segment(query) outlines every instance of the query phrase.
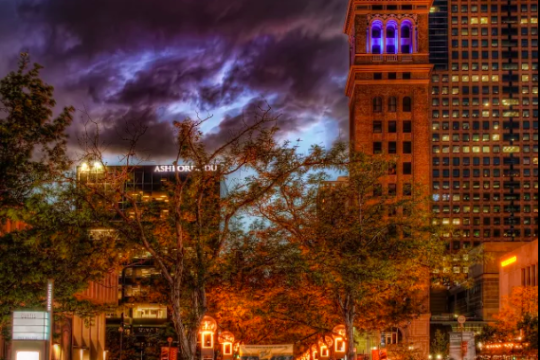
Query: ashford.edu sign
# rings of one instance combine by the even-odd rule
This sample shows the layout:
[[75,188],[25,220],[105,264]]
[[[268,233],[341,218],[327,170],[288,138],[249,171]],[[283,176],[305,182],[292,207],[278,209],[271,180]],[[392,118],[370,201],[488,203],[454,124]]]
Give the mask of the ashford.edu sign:
[[[181,173],[187,173],[197,171],[201,168],[195,166],[189,165],[159,165],[155,167],[154,173],[172,173],[176,172]],[[218,170],[218,165],[204,165],[204,171],[210,172],[214,172]]]

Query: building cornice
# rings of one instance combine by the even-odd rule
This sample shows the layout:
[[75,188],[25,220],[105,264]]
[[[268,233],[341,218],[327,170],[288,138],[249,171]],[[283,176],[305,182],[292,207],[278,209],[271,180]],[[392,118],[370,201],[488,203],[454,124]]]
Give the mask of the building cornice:
[[356,79],[356,74],[367,73],[402,73],[406,72],[415,73],[423,73],[429,75],[433,69],[433,64],[413,64],[401,65],[397,67],[394,65],[367,64],[365,65],[356,65],[351,67],[348,76],[345,94],[350,97],[352,96],[355,85],[383,85],[381,84],[390,85],[394,84],[407,85],[425,85],[430,83],[430,77],[428,76],[423,79],[406,79],[380,80],[360,79]]

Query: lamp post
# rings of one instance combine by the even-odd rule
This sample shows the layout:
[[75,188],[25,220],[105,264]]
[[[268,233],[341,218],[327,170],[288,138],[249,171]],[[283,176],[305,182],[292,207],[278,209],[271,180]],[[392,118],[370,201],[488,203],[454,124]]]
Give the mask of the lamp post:
[[217,323],[215,319],[209,316],[205,316],[202,320],[201,325],[199,330],[199,334],[201,337],[201,353],[203,359],[214,359],[214,351],[215,341],[214,337],[217,329]]
[[168,360],[171,360],[172,345],[173,339],[172,337],[168,337],[167,339],[168,345]]
[[48,349],[47,347],[48,353],[48,359],[53,360],[54,358],[53,342],[54,336],[53,332],[54,310],[54,280],[49,278],[47,285],[47,298],[46,309],[49,314],[49,328],[48,330],[49,334]]
[[226,332],[221,333],[218,338],[218,342],[222,345],[222,350],[223,358],[230,358],[234,356],[234,348],[235,338],[234,334],[228,331],[224,331]]
[[119,360],[122,360],[123,356],[123,347],[124,329],[124,315],[122,312],[121,319],[121,326],[118,330],[120,334],[120,349]]

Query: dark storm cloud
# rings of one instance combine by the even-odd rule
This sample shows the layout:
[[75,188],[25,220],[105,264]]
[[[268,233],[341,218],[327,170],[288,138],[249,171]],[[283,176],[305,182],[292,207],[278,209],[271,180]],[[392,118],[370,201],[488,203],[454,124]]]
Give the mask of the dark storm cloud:
[[[126,143],[119,134],[125,131],[126,122],[143,123],[147,129],[148,150],[157,156],[166,156],[174,147],[170,122],[178,111],[195,117],[198,111],[220,115],[212,119],[213,129],[208,136],[208,141],[222,141],[244,120],[269,104],[279,116],[279,125],[284,133],[298,131],[322,119],[346,131],[347,101],[343,91],[347,68],[348,50],[346,38],[341,32],[348,0],[16,0],[0,1],[0,12],[5,9],[18,16],[17,25],[6,29],[8,35],[0,36],[0,50],[9,48],[11,59],[22,49],[29,50],[34,59],[46,66],[45,78],[56,87],[60,104],[87,108],[91,116],[107,122],[105,137],[111,152],[121,152]],[[71,132],[76,133],[82,131],[78,121]],[[5,69],[0,59],[0,76]],[[15,38],[17,46],[8,46]],[[0,13],[0,21],[6,16]]]
[[[112,110],[105,113],[98,120],[94,119],[99,125],[99,142],[107,152],[118,154],[127,154],[133,142],[135,145],[135,150],[139,156],[155,159],[174,157],[176,149],[175,144],[175,133],[173,125],[169,122],[158,120],[158,114],[159,110],[147,107],[142,107],[126,110]],[[91,133],[95,134],[95,127],[90,123],[90,130],[94,129]]]
[[[213,144],[221,144],[238,134],[242,127],[253,123],[261,118],[266,113],[271,110],[269,104],[263,99],[258,98],[251,101],[239,111],[234,111],[230,114],[227,114],[215,129],[205,137],[205,143],[210,147],[214,147]],[[273,114],[267,117],[268,120],[275,120],[267,125],[278,125],[279,118]]]
[[241,83],[253,88],[264,90],[286,91],[296,99],[308,101],[325,90],[330,90],[323,88],[331,82],[331,78],[337,72],[346,73],[346,61],[343,57],[347,50],[347,45],[342,41],[331,38],[324,38],[318,35],[306,35],[299,31],[294,31],[280,38],[267,36],[261,39],[256,39],[245,46],[238,55],[240,61],[229,74],[229,81]]
[[315,32],[325,31],[327,25],[339,23],[343,17],[346,4],[345,0],[291,0],[287,1],[265,0],[151,0],[23,0],[19,6],[19,11],[25,19],[53,26],[57,30],[49,35],[54,37],[66,30],[80,39],[80,46],[73,47],[70,52],[91,54],[114,49],[168,44],[170,40],[184,36],[204,38],[215,36],[233,39],[248,39],[261,33],[282,33],[298,27]]
[[209,53],[196,55],[188,57],[184,55],[180,58],[169,58],[159,59],[135,74],[134,78],[126,82],[122,89],[108,99],[108,102],[124,104],[161,104],[171,102],[189,102],[199,104],[204,107],[208,104],[219,105],[223,96],[218,93],[210,93],[211,85],[208,80],[215,77],[222,68],[225,57],[225,52],[206,58]]

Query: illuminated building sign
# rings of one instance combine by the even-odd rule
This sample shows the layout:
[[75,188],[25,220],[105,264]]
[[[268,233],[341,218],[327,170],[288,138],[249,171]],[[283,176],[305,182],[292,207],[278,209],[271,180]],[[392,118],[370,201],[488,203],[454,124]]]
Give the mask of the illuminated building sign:
[[13,314],[13,332],[12,336],[13,340],[17,340],[48,341],[50,338],[49,330],[50,322],[50,316],[48,312],[40,311],[15,311]]
[[502,267],[507,267],[517,262],[518,259],[517,256],[515,256],[511,258],[506,260],[501,263]]
[[[156,166],[154,172],[157,173],[170,173],[174,172],[185,173],[196,171],[198,170],[198,168],[194,166],[188,165],[177,165],[179,166],[171,165],[158,165],[160,166]],[[204,171],[217,171],[217,165],[207,165],[204,167]]]
[[16,354],[16,360],[40,360],[40,352],[36,351],[18,351]]
[[47,286],[47,311],[50,312],[52,311],[53,307],[53,298],[54,284],[52,280],[49,280]]

